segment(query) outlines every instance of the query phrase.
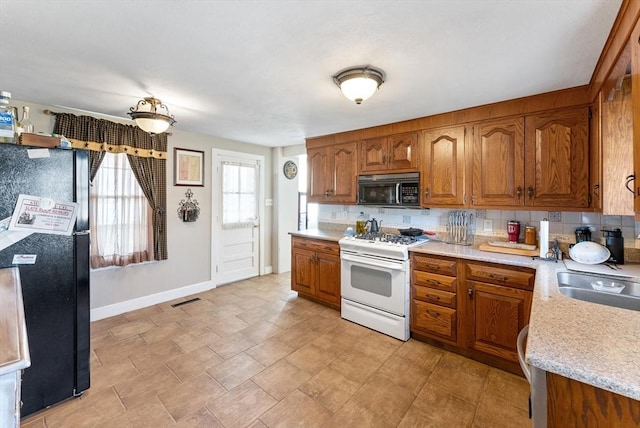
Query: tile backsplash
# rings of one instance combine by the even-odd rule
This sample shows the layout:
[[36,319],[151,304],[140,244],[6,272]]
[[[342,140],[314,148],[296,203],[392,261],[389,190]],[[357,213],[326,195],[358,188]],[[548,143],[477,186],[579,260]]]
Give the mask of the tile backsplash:
[[[486,236],[507,237],[506,225],[509,220],[516,220],[521,222],[521,239],[524,235],[524,226],[533,225],[539,229],[539,222],[545,218],[549,220],[550,239],[558,238],[560,242],[571,243],[575,242],[575,229],[580,226],[589,226],[593,240],[600,243],[602,235],[601,230],[620,228],[625,242],[625,247],[640,248],[640,240],[636,239],[640,231],[640,225],[633,216],[612,216],[591,212],[558,212],[536,211],[488,210],[467,209],[468,213],[473,215],[475,236]],[[309,204],[309,220],[310,228],[319,223],[353,224],[354,228],[356,219],[362,211],[369,219],[374,218],[382,222],[382,228],[399,228],[414,227],[441,233],[445,231],[450,209],[435,208],[429,209],[404,209],[346,205]]]

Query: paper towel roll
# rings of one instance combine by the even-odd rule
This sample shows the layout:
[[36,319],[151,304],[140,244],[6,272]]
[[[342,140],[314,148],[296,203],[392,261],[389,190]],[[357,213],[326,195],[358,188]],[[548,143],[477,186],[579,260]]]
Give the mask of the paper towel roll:
[[543,219],[540,223],[539,233],[539,237],[540,257],[545,259],[549,250],[549,223],[547,219]]

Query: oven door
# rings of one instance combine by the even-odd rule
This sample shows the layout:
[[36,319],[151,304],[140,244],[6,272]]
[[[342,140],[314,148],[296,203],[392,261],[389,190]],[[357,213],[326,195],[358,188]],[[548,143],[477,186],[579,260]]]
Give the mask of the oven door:
[[401,316],[405,316],[408,304],[407,302],[409,274],[408,261],[392,260],[343,252],[341,256],[341,293],[343,298]]

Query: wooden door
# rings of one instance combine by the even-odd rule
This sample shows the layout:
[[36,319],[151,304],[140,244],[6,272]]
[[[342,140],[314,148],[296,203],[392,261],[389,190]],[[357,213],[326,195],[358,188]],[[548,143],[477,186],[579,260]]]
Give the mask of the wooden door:
[[517,349],[517,336],[528,322],[532,298],[532,292],[516,288],[495,285],[473,281],[466,281],[468,291],[467,295],[470,325],[466,327],[474,330],[465,332],[470,335],[470,347],[480,351],[500,357],[514,362],[518,362]]
[[329,164],[329,168],[330,174],[329,181],[331,184],[330,202],[349,204],[355,204],[357,196],[357,143],[353,142],[339,145],[331,147],[331,158]]
[[360,172],[364,173],[383,172],[387,171],[388,153],[387,137],[373,139],[365,140],[360,143],[360,148],[359,152],[360,158]]
[[511,118],[497,121],[486,122],[475,125],[472,146],[472,206],[477,207],[492,207],[496,206],[515,207],[524,206],[524,118]]
[[316,280],[317,276],[316,253],[312,251],[296,248],[292,248],[292,263],[291,286],[292,290],[304,293],[312,296],[316,296]]
[[527,206],[551,208],[557,210],[564,208],[589,208],[589,196],[588,117],[588,107],[528,116],[526,117],[525,156],[526,161],[525,178],[526,187],[525,196]]
[[423,166],[421,173],[422,206],[426,207],[435,206],[462,206],[464,202],[464,156],[465,126],[458,126],[449,128],[424,131],[422,135],[422,152]]
[[331,185],[326,182],[330,176],[328,152],[329,148],[325,147],[319,148],[310,148],[307,152],[308,176],[307,187],[308,185],[307,198],[308,202],[322,202],[326,201],[327,195]]
[[388,148],[389,152],[388,157],[388,167],[389,172],[393,172],[414,171],[418,170],[419,164],[418,134],[414,132],[396,135],[388,137]]
[[329,303],[336,305],[340,305],[341,294],[340,285],[341,266],[339,256],[320,253],[316,253],[317,269],[318,274],[317,281],[317,297]]

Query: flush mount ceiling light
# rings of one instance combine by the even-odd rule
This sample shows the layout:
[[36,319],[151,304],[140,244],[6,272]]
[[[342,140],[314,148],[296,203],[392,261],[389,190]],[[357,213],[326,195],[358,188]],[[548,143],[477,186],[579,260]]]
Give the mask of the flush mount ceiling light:
[[370,66],[352,67],[339,72],[333,76],[333,80],[347,98],[360,104],[365,100],[372,96],[375,92],[385,80],[385,76],[383,71],[377,68]]
[[137,102],[136,107],[131,107],[128,114],[134,119],[137,126],[143,130],[151,134],[160,134],[164,132],[176,122],[173,116],[169,112],[168,107],[158,99],[151,97],[147,97]]

